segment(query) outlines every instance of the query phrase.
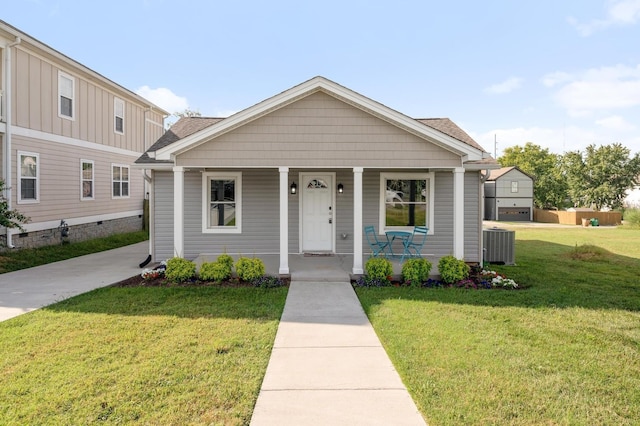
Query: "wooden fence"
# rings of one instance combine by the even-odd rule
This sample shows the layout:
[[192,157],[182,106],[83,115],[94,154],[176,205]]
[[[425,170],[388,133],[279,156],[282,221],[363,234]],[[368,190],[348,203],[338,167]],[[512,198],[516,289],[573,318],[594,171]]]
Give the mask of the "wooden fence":
[[582,225],[585,218],[587,223],[589,223],[591,219],[597,219],[599,225],[608,226],[620,225],[622,220],[622,214],[619,212],[607,212],[585,211],[559,211],[536,209],[534,211],[534,222],[567,224],[574,225]]

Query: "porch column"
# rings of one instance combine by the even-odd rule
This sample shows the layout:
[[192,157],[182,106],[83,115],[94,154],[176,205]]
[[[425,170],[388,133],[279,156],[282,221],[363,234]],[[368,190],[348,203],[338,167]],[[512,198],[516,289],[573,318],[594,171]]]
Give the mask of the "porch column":
[[288,186],[288,175],[289,167],[280,167],[279,169],[280,181],[279,179],[280,209],[279,207],[280,215],[280,257],[279,274],[289,274],[288,257],[288,199],[289,195]]
[[464,175],[464,168],[454,168],[453,173],[454,180],[453,187],[453,256],[459,259],[464,259]]
[[363,243],[362,239],[363,227],[363,167],[355,167],[353,170],[354,194],[353,223],[354,223],[353,240],[353,265],[352,274],[363,274]]
[[174,189],[173,187],[174,195],[174,257],[184,257],[184,167],[177,166],[173,167],[174,181]]

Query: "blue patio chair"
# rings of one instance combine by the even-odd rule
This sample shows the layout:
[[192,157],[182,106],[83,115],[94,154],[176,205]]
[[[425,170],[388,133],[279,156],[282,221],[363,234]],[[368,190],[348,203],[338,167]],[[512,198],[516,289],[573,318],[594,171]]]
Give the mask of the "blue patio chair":
[[382,241],[378,240],[375,230],[374,226],[366,226],[364,228],[367,241],[372,251],[370,257],[376,257],[380,254],[386,255],[386,251],[389,245],[388,241]]
[[428,228],[423,226],[415,226],[414,229],[413,234],[411,238],[404,242],[404,250],[403,255],[401,259],[401,264],[403,260],[404,260],[405,256],[414,257],[421,257],[421,252],[426,241],[428,230]]

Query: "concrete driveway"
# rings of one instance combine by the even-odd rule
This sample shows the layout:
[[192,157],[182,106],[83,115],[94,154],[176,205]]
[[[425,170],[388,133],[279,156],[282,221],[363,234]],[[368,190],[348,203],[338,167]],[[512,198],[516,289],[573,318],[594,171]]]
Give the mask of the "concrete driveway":
[[65,299],[97,288],[106,286],[141,273],[138,264],[145,260],[148,254],[148,242],[142,242],[120,248],[84,256],[0,275],[0,322]]

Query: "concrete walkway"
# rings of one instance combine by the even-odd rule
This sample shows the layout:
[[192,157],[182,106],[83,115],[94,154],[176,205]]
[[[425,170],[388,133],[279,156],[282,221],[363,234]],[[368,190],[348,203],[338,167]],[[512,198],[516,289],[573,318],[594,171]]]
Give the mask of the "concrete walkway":
[[0,275],[0,321],[2,321],[85,292],[112,284],[141,273],[138,264],[145,260],[148,254],[149,242],[142,242],[120,248],[84,256]]
[[276,425],[426,425],[383,348],[349,283],[312,282],[292,281],[266,373],[251,421],[251,426]]

